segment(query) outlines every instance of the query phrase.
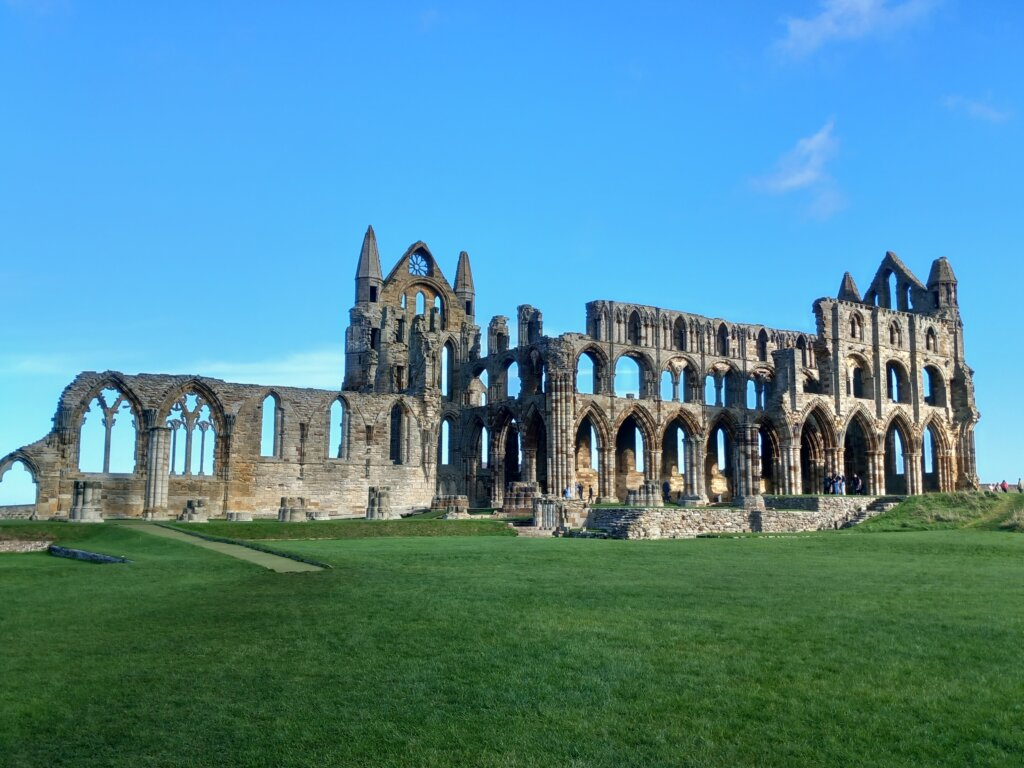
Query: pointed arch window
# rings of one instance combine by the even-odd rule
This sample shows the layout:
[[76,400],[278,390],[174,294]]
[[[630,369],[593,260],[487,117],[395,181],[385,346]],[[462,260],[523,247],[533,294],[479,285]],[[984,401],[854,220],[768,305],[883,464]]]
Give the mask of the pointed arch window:
[[91,400],[80,425],[79,442],[79,468],[80,472],[111,473],[133,473],[136,467],[137,424],[135,415],[125,394],[114,387],[106,387]]
[[332,403],[329,410],[329,422],[327,456],[332,459],[345,459],[349,456],[348,441],[350,432],[348,420],[349,419],[348,410],[345,403],[341,398],[337,398]]
[[283,415],[278,396],[274,393],[269,393],[264,399],[262,404],[261,445],[260,455],[264,458],[278,458],[282,457],[283,431]]
[[217,437],[216,428],[210,407],[202,395],[194,391],[189,391],[179,397],[172,406],[165,423],[171,430],[171,452],[170,475],[213,475],[215,468],[215,452]]

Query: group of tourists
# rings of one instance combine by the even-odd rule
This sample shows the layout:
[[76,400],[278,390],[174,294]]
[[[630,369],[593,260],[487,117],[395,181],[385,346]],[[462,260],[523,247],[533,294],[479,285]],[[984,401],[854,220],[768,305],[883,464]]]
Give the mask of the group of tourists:
[[[999,492],[1008,493],[1012,487],[1005,479],[1000,483],[993,483],[987,486],[987,490],[994,492]],[[1016,487],[1017,493],[1024,493],[1024,479],[1019,478]]]
[[862,478],[855,472],[849,480],[849,486],[847,489],[847,480],[844,474],[838,473],[826,473],[823,482],[823,493],[829,495],[846,495],[847,493],[856,495],[863,494],[865,490],[864,484]]
[[[576,497],[580,500],[584,500],[584,487],[582,482],[577,482],[575,487]],[[592,485],[588,485],[587,488],[588,498],[588,502],[592,504],[594,500],[594,493]],[[563,491],[563,498],[568,499],[566,500],[573,498],[572,490],[567,486]]]

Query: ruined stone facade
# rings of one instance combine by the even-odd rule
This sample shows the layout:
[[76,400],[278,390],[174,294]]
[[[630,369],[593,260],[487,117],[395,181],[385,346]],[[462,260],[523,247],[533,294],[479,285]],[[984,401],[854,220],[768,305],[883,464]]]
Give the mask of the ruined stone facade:
[[[412,245],[384,277],[372,227],[366,234],[358,262],[346,347],[344,382],[339,391],[234,384],[199,376],[82,373],[64,390],[49,435],[0,459],[0,475],[20,460],[37,482],[36,516],[174,518],[201,507],[207,516],[275,516],[284,508],[314,517],[398,515],[430,506],[435,497],[467,497],[468,507],[531,511],[536,495],[569,493],[608,502],[642,499],[654,507],[664,498],[691,506],[730,500],[739,508],[763,494],[821,494],[825,474],[859,475],[869,495],[910,494],[977,486],[973,429],[977,421],[971,369],[966,364],[955,277],[946,258],[934,261],[927,283],[921,283],[893,253],[886,254],[863,299],[848,272],[836,297],[815,300],[816,334],[774,329],[635,304],[596,300],[586,305],[586,332],[545,337],[541,311],[519,305],[513,346],[508,317],[493,317],[484,331],[475,321],[476,298],[469,257],[460,253],[453,286],[423,242]],[[80,470],[80,438],[87,411],[106,429],[106,450],[99,471]],[[110,434],[120,418],[135,424],[134,471],[110,472]],[[627,394],[615,372],[626,365],[636,370],[637,387]],[[263,439],[265,423],[272,425],[272,440]]]

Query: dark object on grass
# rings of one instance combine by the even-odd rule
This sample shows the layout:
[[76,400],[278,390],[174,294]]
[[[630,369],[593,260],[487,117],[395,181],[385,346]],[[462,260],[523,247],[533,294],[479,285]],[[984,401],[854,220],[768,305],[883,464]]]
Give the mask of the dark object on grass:
[[129,563],[131,561],[124,557],[108,555],[54,545],[50,545],[48,549],[49,553],[54,556],[91,562],[100,563]]

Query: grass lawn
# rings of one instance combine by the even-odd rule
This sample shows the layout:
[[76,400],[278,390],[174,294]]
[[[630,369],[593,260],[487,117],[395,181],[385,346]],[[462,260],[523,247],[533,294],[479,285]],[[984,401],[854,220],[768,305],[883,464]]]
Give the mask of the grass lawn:
[[371,520],[359,519],[335,521],[311,521],[295,523],[283,523],[272,520],[245,522],[212,521],[205,524],[180,524],[172,526],[185,531],[193,531],[205,535],[253,541],[266,540],[311,539],[343,539],[389,537],[506,536],[516,536],[515,531],[510,528],[505,521],[491,520],[461,520],[443,521],[438,519],[421,518],[401,520]]
[[776,766],[1019,766],[1024,752],[1024,701],[1024,536],[975,530],[642,542],[490,536],[384,537],[288,541],[275,546],[333,564],[331,571],[280,575],[191,545],[143,535],[127,525],[63,526],[64,530],[89,529],[87,548],[129,556],[132,565],[94,565],[33,554],[0,556],[0,766]]

